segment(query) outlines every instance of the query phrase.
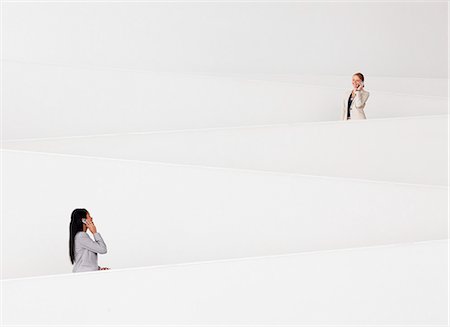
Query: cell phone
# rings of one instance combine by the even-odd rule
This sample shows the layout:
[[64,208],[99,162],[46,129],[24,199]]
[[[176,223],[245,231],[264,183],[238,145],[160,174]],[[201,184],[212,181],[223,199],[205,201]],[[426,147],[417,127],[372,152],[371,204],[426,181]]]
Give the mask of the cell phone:
[[364,82],[362,80],[361,83],[360,82],[359,87],[363,87],[364,86]]
[[86,218],[83,218],[81,219],[83,224],[86,224],[87,220]]

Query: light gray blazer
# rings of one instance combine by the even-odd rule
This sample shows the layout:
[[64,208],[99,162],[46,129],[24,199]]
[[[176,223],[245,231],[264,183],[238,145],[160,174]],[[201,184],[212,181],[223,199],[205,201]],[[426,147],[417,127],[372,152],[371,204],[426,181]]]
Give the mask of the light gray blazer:
[[107,248],[105,243],[99,233],[95,233],[94,236],[95,241],[93,241],[87,233],[79,230],[75,236],[74,240],[75,244],[74,248],[75,254],[75,260],[72,272],[79,272],[94,271],[99,270],[97,255],[98,253],[103,254],[107,253]]
[[[352,102],[351,107],[351,119],[353,120],[362,119],[366,119],[366,114],[365,116],[364,110],[367,100],[371,94],[363,89],[356,92],[356,95]],[[346,91],[344,96],[342,109],[341,120],[347,120],[347,114],[348,100],[352,90]]]

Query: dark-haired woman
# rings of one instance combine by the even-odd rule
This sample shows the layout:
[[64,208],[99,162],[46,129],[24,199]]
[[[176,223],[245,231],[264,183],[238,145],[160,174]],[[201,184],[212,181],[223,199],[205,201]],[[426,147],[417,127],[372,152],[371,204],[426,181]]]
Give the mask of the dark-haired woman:
[[370,94],[368,91],[364,90],[364,78],[363,74],[359,73],[355,73],[352,77],[352,83],[353,87],[352,91],[345,92],[343,103],[342,113],[341,120],[354,120],[367,119],[364,110],[365,106]]
[[[81,272],[101,270],[109,270],[110,268],[103,268],[98,266],[97,254],[107,254],[107,247],[100,234],[97,230],[92,218],[86,209],[75,209],[71,215],[69,246],[69,252],[71,261],[73,265],[73,269],[72,272]],[[87,233],[87,229],[94,235],[94,242]]]

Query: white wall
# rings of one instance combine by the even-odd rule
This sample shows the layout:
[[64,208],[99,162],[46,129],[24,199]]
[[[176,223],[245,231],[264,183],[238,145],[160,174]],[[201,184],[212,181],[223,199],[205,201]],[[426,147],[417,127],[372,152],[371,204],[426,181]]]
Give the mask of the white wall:
[[29,140],[3,142],[3,149],[20,150],[143,161],[282,172],[313,175],[364,179],[383,181],[447,186],[448,182],[448,115],[401,118],[395,119],[377,119],[360,121],[293,124],[275,126],[173,131],[150,133],[118,134],[103,136]]
[[107,242],[109,253],[99,256],[99,265],[118,268],[264,255],[439,239],[447,238],[447,187],[385,183],[265,172],[252,172],[226,169],[193,167],[102,159],[3,151],[2,209],[3,263],[3,279],[70,272],[72,267],[69,260],[68,245],[70,213],[74,208],[85,207],[91,212],[99,231]]
[[361,70],[366,76],[367,89],[372,93],[366,109],[368,119],[425,115],[447,114],[448,95],[447,86],[447,3],[328,2],[314,3],[131,3],[4,3],[3,21],[3,139],[48,137],[127,132],[335,120],[339,119],[344,91],[351,89],[351,74]]
[[433,241],[424,243],[291,255],[277,257],[147,268],[128,270],[93,272],[37,278],[3,281],[4,301],[2,305],[5,324],[67,325],[71,324],[154,325],[206,325],[210,326],[239,325],[297,325],[358,326],[367,325],[400,326],[443,326],[447,324],[448,297],[448,241]]
[[86,65],[97,67],[118,67],[157,71],[235,73],[286,73],[322,75],[350,75],[360,70],[368,75],[400,77],[447,78],[447,23],[448,15],[446,2],[360,2],[240,3],[199,2],[181,3],[107,3],[16,3],[6,2],[3,7],[4,59],[53,64]]
[[[351,88],[351,75],[344,77],[323,77],[318,81],[313,77],[296,77],[208,76],[173,74],[160,74],[138,71],[92,69],[5,62],[4,68],[3,139],[52,137],[78,135],[92,135],[108,133],[164,130],[285,123],[320,121],[335,121],[340,119],[345,91]],[[368,77],[367,88],[371,93],[365,109],[368,119],[425,115],[448,114],[447,80],[375,78],[373,82]]]
[[[138,3],[53,3],[2,3],[2,139],[17,139],[267,124],[313,122],[295,127],[200,132],[159,134],[124,138],[86,138],[92,147],[79,150],[80,140],[6,144],[11,148],[133,159],[170,161],[175,164],[155,163],[2,150],[2,259],[3,323],[61,324],[66,323],[251,323],[432,324],[445,324],[448,310],[448,212],[447,159],[448,69],[448,4],[444,2],[238,3]],[[79,206],[89,209],[110,250],[99,258],[99,265],[113,267],[112,271],[72,275],[68,252],[68,228],[71,211]],[[367,105],[368,122],[323,122],[339,119],[344,92],[350,89],[350,76],[357,71],[363,71],[371,96]],[[73,316],[73,309],[92,297],[97,309]],[[176,163],[273,170],[269,172],[183,166]],[[187,265],[160,268],[120,269],[124,268],[183,263]],[[241,260],[207,264],[194,262],[232,258]],[[375,121],[374,118],[423,116],[416,118]],[[293,253],[305,253],[271,258],[241,258]],[[345,175],[347,163],[364,164]],[[300,176],[291,172],[330,175],[326,177]],[[331,150],[337,155],[338,165],[332,167]],[[294,151],[315,157],[308,162]],[[352,146],[342,152],[339,142]],[[257,147],[261,139],[271,147]],[[377,181],[354,180],[349,178],[371,178]],[[395,246],[349,249],[390,244]],[[205,148],[216,154],[206,157]],[[276,156],[282,163],[267,160]],[[51,274],[56,276],[20,279]]]

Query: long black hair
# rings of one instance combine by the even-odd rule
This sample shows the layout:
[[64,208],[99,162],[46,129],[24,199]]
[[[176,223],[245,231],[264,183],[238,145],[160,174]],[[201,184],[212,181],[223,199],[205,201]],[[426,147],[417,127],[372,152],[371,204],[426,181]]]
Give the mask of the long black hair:
[[69,253],[71,262],[73,265],[75,260],[74,247],[74,242],[75,236],[79,231],[83,231],[83,225],[82,218],[86,218],[87,216],[88,211],[85,209],[74,209],[71,215],[70,227],[69,248]]

